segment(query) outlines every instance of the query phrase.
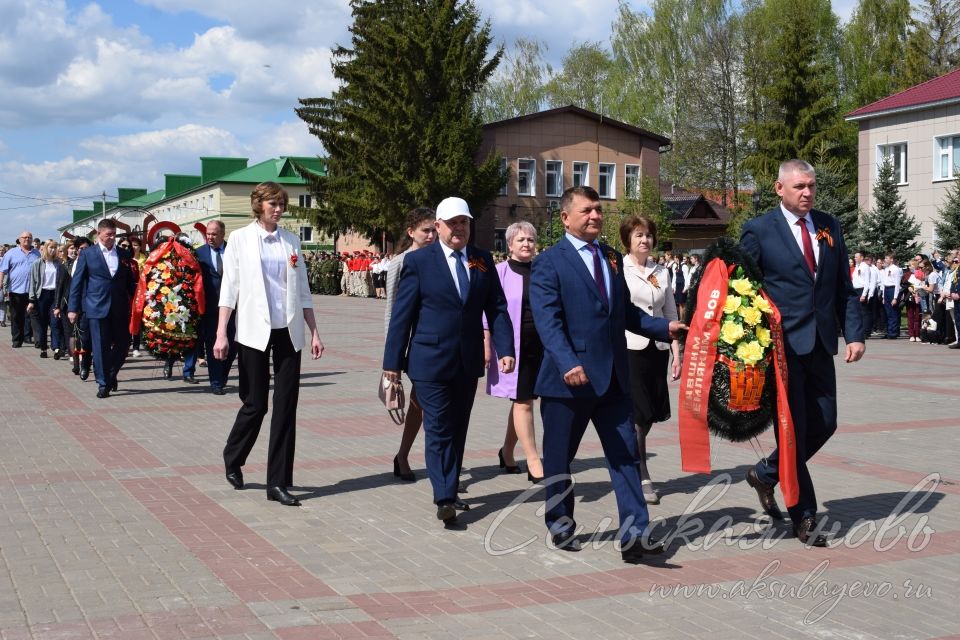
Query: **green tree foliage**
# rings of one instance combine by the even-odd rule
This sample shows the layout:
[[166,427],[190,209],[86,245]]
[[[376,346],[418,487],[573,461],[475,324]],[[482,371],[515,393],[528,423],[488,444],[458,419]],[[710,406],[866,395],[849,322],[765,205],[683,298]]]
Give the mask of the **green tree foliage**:
[[948,72],[960,63],[960,0],[922,0],[915,16],[911,20],[906,50],[904,88],[915,85]]
[[954,180],[946,192],[944,201],[937,211],[938,220],[935,220],[934,224],[937,240],[937,248],[946,251],[960,247],[960,181]]
[[858,238],[860,249],[875,255],[893,254],[897,262],[902,262],[917,254],[920,248],[916,240],[921,227],[914,217],[907,212],[906,204],[900,197],[892,164],[888,158],[879,165],[877,178],[873,191],[875,207],[864,216],[859,227]]
[[887,96],[903,88],[906,60],[907,32],[911,17],[910,0],[860,0],[849,23],[844,28],[841,56],[844,72],[846,100],[850,109],[855,109]]
[[773,177],[780,162],[792,158],[811,158],[823,141],[832,144],[838,158],[854,167],[856,128],[843,122],[839,101],[840,94],[835,62],[838,51],[836,16],[832,12],[829,0],[768,0],[754,10],[762,13],[771,23],[772,35],[764,48],[771,61],[767,80],[760,90],[763,111],[758,122],[749,129],[754,138],[755,150],[747,159],[747,165],[755,179],[767,181]]
[[545,42],[523,38],[518,38],[511,49],[505,53],[502,63],[477,96],[478,107],[484,122],[494,122],[540,111],[546,99],[547,84],[553,74],[553,68],[543,59],[548,48]]
[[613,68],[613,61],[609,53],[598,43],[582,43],[572,47],[564,57],[560,71],[547,84],[545,88],[547,104],[551,107],[572,105],[606,115],[608,104],[604,105],[604,92]]
[[338,46],[333,53],[332,71],[342,86],[329,98],[302,98],[297,113],[320,140],[327,153],[328,176],[310,180],[319,205],[316,224],[328,233],[352,229],[375,238],[383,230],[392,238],[400,237],[405,212],[416,205],[434,205],[451,194],[465,198],[475,213],[495,197],[505,177],[500,175],[499,155],[476,160],[482,137],[482,120],[476,106],[476,96],[493,73],[503,54],[502,48],[491,50],[490,23],[483,23],[471,0],[350,0],[353,18],[350,47]]
[[858,202],[856,179],[844,170],[844,165],[831,155],[828,144],[823,144],[815,152],[812,162],[816,170],[817,191],[815,201],[815,208],[836,216],[840,223],[848,246],[856,246],[861,212]]

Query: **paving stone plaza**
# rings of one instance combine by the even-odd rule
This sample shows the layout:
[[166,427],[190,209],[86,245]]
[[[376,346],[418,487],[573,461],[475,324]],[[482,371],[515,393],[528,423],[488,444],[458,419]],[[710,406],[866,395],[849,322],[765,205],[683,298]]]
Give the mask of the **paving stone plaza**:
[[[958,352],[944,347],[899,341],[869,341],[862,363],[837,363],[841,429],[811,463],[822,514],[834,541],[830,549],[804,549],[784,525],[767,520],[742,476],[759,455],[752,446],[712,441],[712,476],[681,472],[676,419],[653,427],[650,466],[663,500],[650,510],[658,535],[671,537],[667,553],[638,566],[624,565],[613,545],[617,513],[598,438],[589,430],[574,469],[583,551],[569,554],[549,548],[541,512],[543,492],[520,475],[501,474],[497,464],[509,402],[478,393],[469,434],[463,479],[471,510],[460,515],[461,530],[447,530],[436,520],[420,437],[410,461],[419,481],[401,484],[391,472],[400,433],[375,399],[383,342],[383,301],[317,296],[314,301],[326,353],[320,361],[304,359],[294,480],[302,508],[284,507],[265,499],[266,426],[244,472],[248,487],[236,492],[224,481],[221,450],[239,404],[234,378],[225,397],[207,393],[204,369],[198,387],[162,379],[160,363],[143,358],[127,362],[114,395],[99,401],[93,379],[82,383],[65,361],[41,360],[32,348],[11,349],[4,333],[0,356],[0,638],[11,640],[226,638],[249,640],[351,638],[449,639],[549,638],[754,639],[790,638],[871,639],[960,637],[960,440]],[[766,433],[759,447],[772,449],[772,432]],[[671,384],[675,416],[677,384]]]

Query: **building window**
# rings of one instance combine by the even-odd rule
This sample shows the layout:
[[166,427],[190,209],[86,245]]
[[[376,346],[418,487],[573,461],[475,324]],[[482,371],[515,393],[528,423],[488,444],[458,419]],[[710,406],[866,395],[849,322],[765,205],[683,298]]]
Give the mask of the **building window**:
[[573,162],[573,187],[585,186],[589,186],[589,163],[585,162]]
[[503,185],[500,189],[498,195],[504,196],[508,195],[508,163],[506,158],[501,158],[500,163],[500,176],[503,181]]
[[877,160],[878,166],[885,158],[891,161],[895,178],[899,184],[907,184],[907,144],[903,143],[883,145],[878,146],[878,155]]
[[495,229],[494,246],[494,251],[496,252],[503,253],[507,251],[507,247],[506,243],[505,234],[506,228],[501,228],[499,229]]
[[529,159],[518,159],[518,175],[517,186],[518,195],[523,196],[536,196],[535,181],[535,160]]
[[558,197],[562,195],[564,189],[563,184],[563,161],[551,161],[549,160],[545,162],[546,182],[546,196]]
[[[312,242],[312,226],[300,226],[299,230],[299,234],[301,242]],[[301,196],[301,200],[304,197],[304,196]],[[310,196],[306,196],[308,198]]]
[[934,159],[935,165],[934,173],[935,179],[950,179],[960,176],[960,136],[948,136],[935,139]]
[[299,207],[304,208],[310,208],[312,205],[312,196],[309,194],[299,195]]
[[615,164],[600,163],[598,171],[598,192],[601,198],[616,198],[615,181]]
[[625,194],[628,198],[637,199],[639,198],[640,177],[640,165],[633,165],[627,164],[625,167]]

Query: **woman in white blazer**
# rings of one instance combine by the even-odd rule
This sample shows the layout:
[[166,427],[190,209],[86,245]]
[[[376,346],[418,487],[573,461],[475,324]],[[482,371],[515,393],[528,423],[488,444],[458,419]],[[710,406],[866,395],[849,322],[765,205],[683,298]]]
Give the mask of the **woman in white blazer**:
[[[651,480],[646,461],[646,438],[654,422],[661,422],[670,418],[670,404],[667,386],[667,370],[671,352],[673,357],[671,376],[673,380],[678,380],[680,372],[679,341],[674,340],[670,343],[656,342],[627,330],[626,334],[630,375],[630,389],[640,457],[639,469],[644,497],[647,504],[659,504],[659,497]],[[620,237],[627,252],[624,258],[624,275],[632,304],[650,315],[673,321],[678,319],[677,312],[667,267],[649,257],[657,242],[655,221],[643,216],[632,216],[624,220],[620,228]]]
[[239,411],[223,452],[227,481],[236,489],[243,489],[242,467],[255,443],[268,407],[271,352],[274,372],[274,389],[267,471],[267,499],[289,506],[299,506],[300,502],[287,491],[291,487],[295,444],[295,425],[305,324],[310,332],[310,346],[313,359],[321,357],[324,348],[317,331],[306,267],[298,236],[278,226],[288,204],[288,194],[279,184],[264,181],[250,194],[254,220],[250,225],[233,232],[223,258],[223,270],[214,358],[227,359],[229,351],[227,328],[231,316],[236,309],[236,341],[238,350],[239,392],[243,405]]

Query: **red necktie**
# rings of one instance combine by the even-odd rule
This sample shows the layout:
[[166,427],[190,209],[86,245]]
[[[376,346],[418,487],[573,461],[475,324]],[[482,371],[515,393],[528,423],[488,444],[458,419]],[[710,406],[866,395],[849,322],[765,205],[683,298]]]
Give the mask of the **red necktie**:
[[815,274],[816,268],[813,247],[805,222],[805,218],[799,218],[796,223],[801,228],[801,235],[804,257],[811,274]]

